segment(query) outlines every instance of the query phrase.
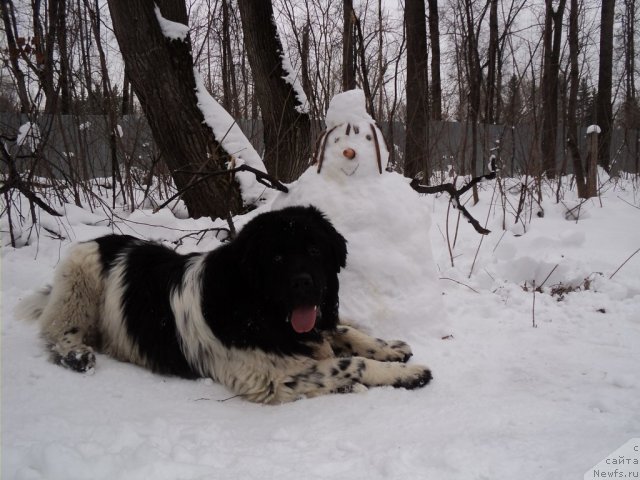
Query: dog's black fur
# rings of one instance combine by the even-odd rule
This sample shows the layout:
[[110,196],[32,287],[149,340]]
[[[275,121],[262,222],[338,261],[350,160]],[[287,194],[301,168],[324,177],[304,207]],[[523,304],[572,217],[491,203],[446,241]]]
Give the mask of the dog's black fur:
[[[334,330],[338,322],[338,271],[345,266],[347,252],[345,240],[316,208],[293,207],[285,210],[263,213],[245,226],[234,240],[207,254],[202,280],[202,312],[209,328],[226,348],[256,349],[283,355],[310,355],[317,344],[323,341],[323,332]],[[110,235],[95,240],[99,246],[105,274],[126,255],[127,266],[123,279],[125,294],[122,307],[128,333],[136,342],[152,369],[158,372],[183,376],[197,376],[184,357],[178,339],[170,301],[171,293],[181,289],[187,261],[196,254],[181,255],[166,247],[150,242],[144,242],[130,236]],[[299,334],[294,331],[288,320],[294,307],[319,305],[319,318],[313,331]]]
[[[24,316],[41,319],[42,331],[55,361],[73,370],[86,371],[94,367],[94,348],[118,358],[143,365],[157,372],[191,378],[209,376],[223,383],[235,392],[255,401],[274,403],[335,391],[349,390],[355,385],[391,385],[412,388],[423,386],[432,377],[425,367],[411,368],[399,363],[382,368],[378,360],[404,362],[412,355],[404,342],[390,344],[339,324],[339,271],[346,264],[347,248],[345,239],[319,211],[312,207],[290,207],[283,210],[263,213],[247,223],[234,240],[208,253],[181,255],[161,245],[127,236],[110,235],[79,245],[59,268],[52,289],[32,297],[23,307]],[[294,311],[312,308],[316,313],[315,320],[303,331],[293,326]],[[336,359],[334,351],[369,358]]]

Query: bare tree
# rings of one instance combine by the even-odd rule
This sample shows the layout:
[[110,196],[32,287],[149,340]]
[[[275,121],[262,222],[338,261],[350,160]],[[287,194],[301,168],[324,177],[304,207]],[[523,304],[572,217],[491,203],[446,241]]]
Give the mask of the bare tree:
[[296,91],[294,72],[284,70],[285,55],[273,17],[272,0],[256,2],[252,0],[238,0],[242,23],[243,33],[249,61],[255,79],[261,79],[255,82],[255,92],[262,115],[265,145],[264,162],[269,172],[282,181],[289,182],[296,179],[307,168],[312,146],[310,119],[304,104],[304,99],[300,98],[301,91]]
[[431,118],[434,120],[442,120],[442,91],[440,65],[441,64],[439,23],[438,0],[428,0],[428,11],[429,33],[431,52],[431,110]]
[[487,72],[486,89],[484,121],[492,125],[496,120],[496,99],[499,95],[499,91],[497,87],[497,66],[499,42],[498,15],[498,0],[489,0],[489,42],[487,54]]
[[[24,76],[17,62],[19,58],[27,65],[32,74],[36,76],[39,85],[45,97],[44,113],[55,113],[58,108],[59,90],[55,83],[55,50],[60,34],[66,49],[65,29],[64,20],[66,4],[65,0],[50,0],[47,4],[45,26],[43,23],[42,0],[32,0],[31,5],[31,14],[33,34],[32,41],[27,43],[25,36],[20,35],[15,17],[15,8],[12,1],[2,0],[3,18],[11,60],[11,68],[18,87],[18,91],[23,110],[27,109],[26,105],[28,97],[23,89],[24,81]],[[68,78],[67,64],[63,62],[64,79]],[[65,87],[65,95],[69,87]]]
[[[479,48],[481,26],[487,11],[488,3],[483,6],[479,12],[474,11],[474,2],[470,0],[463,0],[462,11],[462,22],[464,35],[463,39],[465,64],[468,80],[468,99],[467,122],[471,128],[471,147],[470,170],[472,175],[476,175],[478,158],[478,124],[480,116],[480,111],[483,80],[483,74]],[[474,185],[473,193],[474,203],[478,202],[477,189]]]
[[631,105],[635,104],[636,100],[636,82],[635,84],[636,69],[635,38],[637,22],[636,15],[635,0],[624,0],[623,29],[624,57],[625,67],[624,71],[625,81],[625,103]]
[[9,65],[17,91],[20,104],[20,109],[21,113],[28,113],[31,108],[31,104],[27,90],[25,80],[25,75],[21,68],[18,60],[21,54],[22,47],[19,43],[17,36],[17,26],[15,21],[14,6],[12,0],[2,0],[2,13],[3,21],[7,43],[9,59]]
[[407,50],[407,70],[406,93],[407,110],[406,125],[406,136],[404,166],[404,175],[411,178],[415,177],[418,172],[423,172],[425,180],[428,184],[430,173],[430,167],[428,162],[427,141],[428,110],[427,95],[427,56],[425,10],[424,0],[413,0],[405,4],[404,16],[406,32]]
[[600,47],[599,62],[598,92],[596,105],[597,111],[596,115],[597,119],[597,123],[601,129],[601,133],[599,137],[599,143],[598,162],[606,171],[610,170],[611,164],[610,155],[612,123],[613,119],[612,106],[612,83],[613,61],[613,33],[615,0],[607,0],[602,2],[601,13]]
[[356,88],[356,30],[355,23],[356,17],[352,0],[343,0],[343,50],[342,73],[342,85],[344,91],[350,90]]
[[[585,171],[578,144],[577,104],[579,85],[579,64],[578,60],[579,52],[579,19],[580,11],[578,5],[578,0],[570,0],[568,41],[569,45],[570,68],[569,73],[569,95],[566,119],[568,126],[568,140],[567,142],[572,161],[578,194],[580,198],[588,198],[595,195],[595,192],[588,192]],[[595,186],[595,181],[591,184]]]
[[166,0],[151,2],[136,0],[125,2],[109,0],[113,26],[125,63],[131,84],[147,117],[154,137],[172,174],[178,189],[183,192],[183,198],[190,215],[194,217],[206,216],[226,218],[229,212],[238,212],[242,206],[238,185],[226,175],[208,178],[192,173],[224,169],[231,159],[211,130],[204,122],[203,112],[198,108],[190,36],[181,39],[171,39],[164,36],[154,10],[156,4],[163,17],[171,21],[187,25],[188,21],[185,3]]
[[543,34],[543,48],[544,56],[541,88],[542,92],[542,117],[541,142],[542,164],[543,169],[548,178],[555,178],[557,169],[556,162],[556,151],[558,120],[558,79],[560,68],[560,56],[562,36],[562,24],[566,0],[560,0],[554,10],[553,0],[545,0],[545,24]]

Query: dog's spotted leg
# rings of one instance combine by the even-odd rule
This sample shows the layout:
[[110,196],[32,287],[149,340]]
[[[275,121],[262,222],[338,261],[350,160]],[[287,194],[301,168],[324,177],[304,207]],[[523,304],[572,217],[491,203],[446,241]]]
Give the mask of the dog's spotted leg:
[[84,373],[92,370],[95,366],[95,355],[91,347],[84,344],[83,335],[78,327],[72,327],[63,333],[56,343],[53,343],[49,346],[51,354],[52,361],[72,370]]
[[418,365],[408,365],[398,362],[382,362],[362,357],[345,357],[339,358],[327,359],[315,362],[303,370],[290,375],[274,388],[274,394],[268,403],[282,403],[304,397],[312,397],[329,393],[341,392],[362,391],[363,387],[386,386],[410,389],[421,388],[428,384],[432,377],[430,370],[426,367]]
[[406,362],[411,358],[412,354],[411,348],[405,342],[399,341],[386,341],[378,338],[374,338],[350,326],[344,325],[340,325],[329,340],[337,356],[360,356],[371,359],[386,362]]

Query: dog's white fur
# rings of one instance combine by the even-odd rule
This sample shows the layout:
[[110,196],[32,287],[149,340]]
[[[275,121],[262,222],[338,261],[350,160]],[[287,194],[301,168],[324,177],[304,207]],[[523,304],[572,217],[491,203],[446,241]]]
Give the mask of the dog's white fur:
[[[427,367],[403,364],[412,353],[404,342],[389,343],[370,337],[350,326],[340,325],[335,333],[329,335],[313,357],[298,355],[280,355],[256,349],[240,349],[223,345],[208,326],[201,310],[204,256],[194,256],[189,262],[180,288],[173,291],[170,300],[183,353],[192,368],[203,377],[209,377],[227,386],[233,393],[255,402],[276,404],[338,391],[360,391],[365,386],[395,385],[410,388],[424,385],[431,377]],[[41,291],[24,300],[16,313],[23,318],[39,319],[42,336],[56,361],[67,367],[82,371],[92,369],[95,362],[94,348],[120,360],[148,367],[148,363],[127,330],[122,310],[122,300],[126,286],[122,283],[127,262],[118,263],[105,274],[97,242],[87,242],[75,246],[56,270],[52,287]],[[334,351],[338,353],[348,357],[336,357]]]

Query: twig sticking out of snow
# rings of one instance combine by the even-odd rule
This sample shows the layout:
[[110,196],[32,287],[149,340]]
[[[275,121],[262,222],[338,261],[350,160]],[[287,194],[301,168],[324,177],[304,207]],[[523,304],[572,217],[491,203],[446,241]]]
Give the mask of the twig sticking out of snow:
[[533,281],[533,291],[532,310],[532,326],[533,328],[537,328],[537,326],[535,316],[535,307],[536,293],[536,289],[535,278]]
[[634,256],[639,252],[640,252],[640,248],[639,248],[626,259],[612,274],[609,278],[610,279],[612,279],[615,274]]
[[491,165],[491,171],[489,174],[476,177],[460,189],[456,189],[452,183],[447,183],[435,186],[422,185],[417,177],[411,181],[410,186],[419,193],[426,194],[432,194],[445,192],[450,195],[450,200],[453,206],[458,209],[477,232],[483,235],[490,233],[490,231],[480,225],[480,223],[469,213],[460,200],[460,196],[472,188],[476,184],[486,180],[490,180],[496,178],[496,170],[495,159],[492,159]]

